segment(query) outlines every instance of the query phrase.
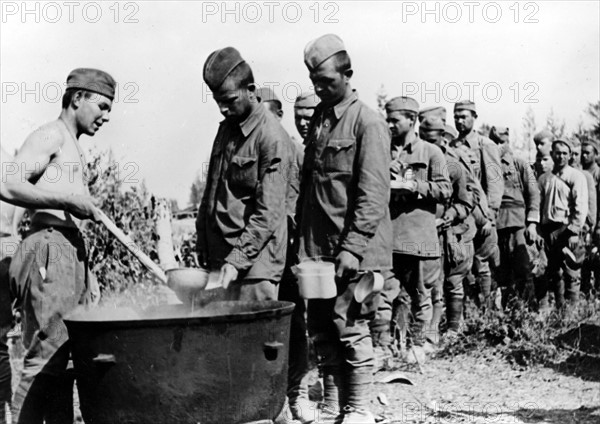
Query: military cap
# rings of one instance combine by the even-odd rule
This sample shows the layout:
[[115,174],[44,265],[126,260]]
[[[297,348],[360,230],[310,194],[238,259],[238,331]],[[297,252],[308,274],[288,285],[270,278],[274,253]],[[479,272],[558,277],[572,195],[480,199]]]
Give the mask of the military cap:
[[492,126],[489,133],[489,138],[494,141],[498,141],[502,143],[510,141],[509,140],[509,127]]
[[547,130],[543,130],[534,135],[534,143],[538,143],[545,139],[550,139],[551,141],[555,139],[554,134]]
[[320,100],[314,92],[307,92],[309,91],[301,93],[295,100],[294,108],[314,108],[318,105]]
[[552,142],[552,144],[553,148],[555,144],[562,144],[568,147],[570,152],[574,151],[573,150],[573,147],[570,140],[567,138],[559,138],[561,139],[557,139]]
[[305,48],[304,53],[304,61],[309,70],[313,70],[315,69],[328,59],[337,53],[346,51],[344,44],[340,37],[334,34],[326,34],[308,43]]
[[105,72],[97,69],[87,68],[77,68],[70,72],[67,78],[66,85],[66,89],[80,89],[100,94],[112,100],[114,99],[115,93],[116,83],[112,76]]
[[457,130],[453,127],[447,124],[445,126],[445,131],[444,135],[449,135],[453,141],[454,140],[458,137],[459,134]]
[[464,100],[457,102],[454,107],[454,111],[465,110],[469,110],[476,113],[476,107],[474,102],[470,100]]
[[420,123],[421,122],[428,116],[436,116],[443,120],[444,122],[446,119],[446,108],[442,106],[430,106],[420,110],[418,115],[419,119]]
[[427,131],[432,130],[446,131],[446,126],[440,118],[436,116],[427,116],[420,124],[419,128]]
[[413,112],[418,114],[419,110],[419,105],[417,101],[410,97],[400,96],[392,99],[385,104],[386,112],[403,111]]
[[262,87],[257,89],[256,95],[259,100],[264,103],[269,101],[277,103],[280,109],[282,106],[281,102],[274,92],[270,87]]
[[210,54],[205,62],[203,70],[203,79],[212,91],[217,90],[223,83],[228,75],[239,65],[245,62],[238,50],[232,47],[228,47],[214,51]]
[[600,153],[600,145],[596,140],[590,139],[586,139],[582,141],[582,146],[588,145],[593,147],[597,154]]

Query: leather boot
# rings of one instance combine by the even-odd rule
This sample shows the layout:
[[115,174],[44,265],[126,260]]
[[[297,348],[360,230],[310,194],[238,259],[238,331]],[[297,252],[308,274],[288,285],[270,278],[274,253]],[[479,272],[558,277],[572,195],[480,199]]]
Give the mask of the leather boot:
[[350,369],[347,376],[347,404],[344,411],[342,424],[375,424],[375,420],[373,415],[368,409],[370,402],[370,393],[373,376],[373,369],[370,367],[358,369]]
[[324,373],[323,382],[324,399],[319,408],[317,422],[322,422],[326,423],[333,422],[339,417],[346,403],[345,378],[340,374],[336,374]]
[[458,298],[451,298],[447,303],[446,314],[448,329],[449,330],[457,332],[459,331],[460,325],[462,319],[463,311],[463,300]]

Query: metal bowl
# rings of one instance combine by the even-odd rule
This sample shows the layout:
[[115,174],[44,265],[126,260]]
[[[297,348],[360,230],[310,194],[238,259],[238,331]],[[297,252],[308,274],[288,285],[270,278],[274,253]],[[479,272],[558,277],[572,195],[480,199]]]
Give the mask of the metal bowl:
[[175,268],[166,271],[167,277],[167,284],[176,294],[179,300],[186,304],[192,304],[197,295],[206,288],[209,280],[209,273],[207,270],[199,268]]

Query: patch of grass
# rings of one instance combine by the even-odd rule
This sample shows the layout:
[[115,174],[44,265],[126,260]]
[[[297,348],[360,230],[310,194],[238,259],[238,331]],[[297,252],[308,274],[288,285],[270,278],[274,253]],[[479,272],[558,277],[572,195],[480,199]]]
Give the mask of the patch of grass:
[[501,313],[497,311],[489,311],[484,314],[472,304],[467,304],[464,322],[459,337],[443,347],[437,356],[452,356],[462,354],[474,355],[485,350],[492,349],[515,365],[524,366],[555,363],[566,359],[573,351],[562,347],[559,337],[584,323],[600,325],[600,300],[594,298],[580,299],[578,304],[559,311],[555,309],[537,312],[531,311],[524,302],[516,301],[512,303]]

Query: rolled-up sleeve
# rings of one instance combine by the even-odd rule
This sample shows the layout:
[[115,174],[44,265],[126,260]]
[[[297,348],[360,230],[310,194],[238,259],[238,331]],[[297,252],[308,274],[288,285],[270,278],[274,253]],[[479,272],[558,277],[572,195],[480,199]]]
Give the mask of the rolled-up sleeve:
[[572,180],[571,195],[572,193],[572,204],[570,210],[568,229],[575,234],[579,234],[583,227],[588,213],[588,190],[586,178],[581,172],[574,170]]
[[349,211],[352,215],[345,227],[340,240],[340,248],[350,252],[359,258],[363,259],[369,242],[375,234],[378,226],[388,207],[390,195],[390,175],[389,171],[390,149],[390,140],[389,131],[384,121],[374,120],[364,124],[364,130],[356,137],[360,147],[356,167],[356,189],[353,203],[349,205]]
[[284,173],[284,166],[289,163],[289,153],[284,140],[277,139],[273,136],[266,135],[259,143],[259,167],[258,174],[259,180],[255,193],[255,209],[249,218],[248,223],[234,244],[234,248],[224,260],[234,266],[239,270],[248,270],[259,258],[261,252],[275,231],[286,217],[286,204],[287,179]]
[[491,141],[485,140],[487,141],[482,143],[483,161],[484,162],[482,167],[485,171],[485,180],[488,205],[490,208],[496,211],[500,208],[504,191],[504,183],[500,155],[498,147]]
[[519,160],[518,164],[524,186],[526,213],[526,221],[529,223],[540,223],[540,206],[541,196],[539,187],[532,168],[526,163]]

